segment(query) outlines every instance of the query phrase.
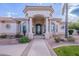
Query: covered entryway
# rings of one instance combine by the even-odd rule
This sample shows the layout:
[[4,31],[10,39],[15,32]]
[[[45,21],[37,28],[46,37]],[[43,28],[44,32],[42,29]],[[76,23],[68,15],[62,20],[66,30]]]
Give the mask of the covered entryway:
[[43,15],[37,15],[39,14],[35,15],[34,16],[32,20],[33,24],[33,34],[36,35],[43,35],[45,32],[45,19]]
[[[50,28],[51,23],[50,19],[53,19],[51,18],[54,10],[53,9],[51,6],[27,6],[29,7],[25,7],[24,12],[29,21],[28,22],[29,26],[28,27],[29,32],[28,35],[30,39],[33,39],[34,35],[38,34],[44,35],[46,39],[49,39],[49,35],[50,37],[49,33],[52,32],[50,30],[51,26]],[[38,28],[42,28],[39,30],[39,33],[38,32]],[[41,24],[41,26],[39,25],[35,25],[37,24]],[[41,31],[42,31],[42,32],[41,33]]]

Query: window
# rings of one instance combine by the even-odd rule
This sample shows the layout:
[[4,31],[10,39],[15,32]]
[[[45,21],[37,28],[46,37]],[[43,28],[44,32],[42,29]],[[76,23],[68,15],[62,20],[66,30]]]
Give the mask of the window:
[[9,29],[10,29],[10,24],[6,24],[6,28]]
[[56,25],[56,32],[58,32],[58,25]]
[[55,24],[53,22],[51,25],[51,31],[54,32],[55,32]]
[[65,28],[64,24],[62,27],[61,25],[61,29],[64,29]]

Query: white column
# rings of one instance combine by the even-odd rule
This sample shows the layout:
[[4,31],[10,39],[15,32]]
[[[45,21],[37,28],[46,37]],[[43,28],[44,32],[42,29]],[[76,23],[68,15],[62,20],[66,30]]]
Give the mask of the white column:
[[29,37],[31,39],[33,39],[32,27],[32,19],[31,16],[29,20],[30,24],[30,28]]
[[46,18],[46,33],[48,33],[48,18]]
[[52,37],[52,33],[51,28],[52,30],[51,24],[52,26],[51,20],[50,18],[50,39]]
[[46,18],[46,29],[45,38],[48,39],[49,39],[48,27],[48,18]]
[[51,19],[50,21],[50,34],[51,32]]
[[30,33],[32,33],[32,18],[30,18]]
[[26,22],[26,31],[27,29],[26,35],[28,35],[28,19]]

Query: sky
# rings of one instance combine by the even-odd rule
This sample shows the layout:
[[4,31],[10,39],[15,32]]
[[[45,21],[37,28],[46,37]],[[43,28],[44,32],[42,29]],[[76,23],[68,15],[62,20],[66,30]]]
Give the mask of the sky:
[[6,16],[19,17],[24,17],[24,15],[23,10],[26,4],[22,4],[18,3],[19,4],[15,3],[3,3],[5,4],[1,3],[3,4],[0,3],[0,16]]
[[69,20],[73,22],[77,22],[75,21],[79,20],[79,4],[77,3],[72,3],[67,5],[69,5],[69,13],[68,17],[69,15]]
[[[47,6],[51,5],[54,10],[54,13],[52,17],[56,17],[63,18],[62,11],[61,12],[62,4],[60,3],[53,3],[55,4],[47,3],[0,3],[0,16],[14,17],[23,17],[21,18],[25,17],[25,13],[24,15],[23,11],[26,5],[27,6]],[[72,18],[70,19],[74,19],[78,17],[79,15],[79,4],[69,4],[69,19]]]
[[3,3],[1,4],[0,2],[0,16],[6,16],[11,17],[9,16],[16,17],[25,17],[25,13],[24,15],[23,11],[25,7],[25,6],[29,5],[27,6],[40,6],[38,5],[46,6],[51,5],[54,10],[54,15],[52,16],[59,17],[61,16],[62,18],[61,12],[58,11],[61,11],[61,4],[59,3],[55,4],[45,3]]

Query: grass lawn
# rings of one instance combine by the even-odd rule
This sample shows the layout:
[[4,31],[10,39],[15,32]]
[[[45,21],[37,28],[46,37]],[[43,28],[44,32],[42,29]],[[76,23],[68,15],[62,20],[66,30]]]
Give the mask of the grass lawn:
[[79,56],[79,46],[61,46],[63,47],[54,48],[54,50],[58,56]]

